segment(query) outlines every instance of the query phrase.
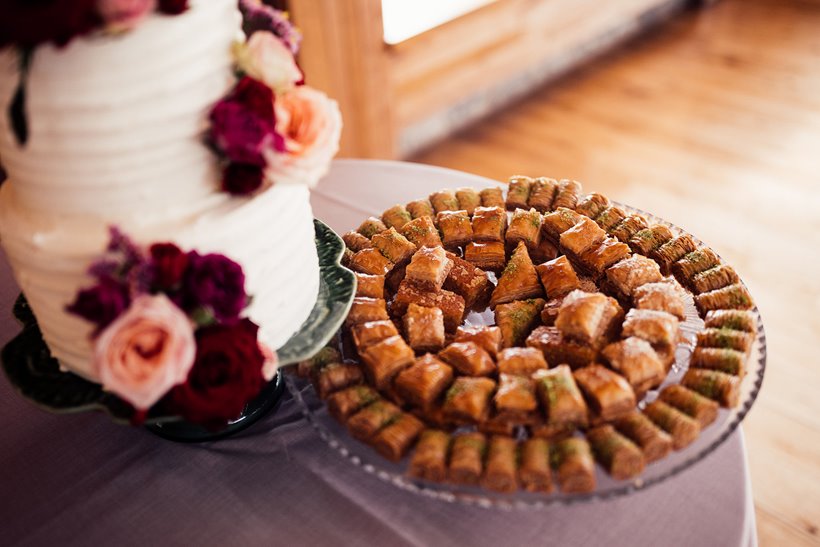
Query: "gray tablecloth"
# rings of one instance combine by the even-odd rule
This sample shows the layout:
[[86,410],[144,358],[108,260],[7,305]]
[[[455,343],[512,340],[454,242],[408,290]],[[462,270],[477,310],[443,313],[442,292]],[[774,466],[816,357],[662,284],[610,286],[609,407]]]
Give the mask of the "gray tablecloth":
[[[238,436],[212,444],[184,445],[161,440],[142,429],[116,426],[101,414],[57,416],[41,411],[17,395],[3,377],[0,388],[0,544],[9,545],[281,545],[514,545],[537,544],[572,545],[643,545],[742,546],[754,544],[754,521],[742,435],[738,432],[709,457],[675,478],[625,498],[535,510],[508,512],[438,502],[396,489],[344,460],[314,433],[289,395],[278,410]],[[0,255],[0,343],[4,343],[17,331],[7,312],[17,291]],[[350,221],[332,207],[333,199],[321,199],[323,187],[338,192],[345,180],[337,171],[333,184],[320,187],[315,205],[318,216],[337,226]],[[445,173],[434,177],[438,188],[447,183]]]

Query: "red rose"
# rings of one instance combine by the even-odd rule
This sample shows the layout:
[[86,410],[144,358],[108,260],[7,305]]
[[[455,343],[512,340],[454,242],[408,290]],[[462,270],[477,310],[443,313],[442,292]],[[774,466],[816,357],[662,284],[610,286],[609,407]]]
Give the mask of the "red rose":
[[182,285],[182,308],[194,315],[199,311],[205,311],[217,321],[224,323],[235,323],[248,302],[248,296],[245,290],[245,277],[241,266],[223,255],[214,253],[201,255],[194,251],[188,253],[188,265]]
[[231,95],[232,100],[241,104],[258,116],[275,124],[275,116],[273,106],[273,91],[263,83],[253,78],[245,76],[241,79],[236,86]]
[[246,195],[250,194],[256,190],[262,185],[264,177],[263,169],[255,165],[236,163],[230,163],[224,171],[222,185],[222,189],[233,195]]
[[167,14],[176,15],[182,13],[188,9],[188,0],[159,0],[158,6],[160,11]]
[[187,254],[182,252],[177,246],[171,243],[161,243],[150,246],[152,281],[152,285],[159,289],[172,289],[178,286],[182,279],[188,265],[188,258]]
[[167,398],[167,409],[191,422],[217,428],[238,417],[248,402],[258,395],[264,385],[263,368],[265,359],[257,339],[258,326],[246,318],[230,326],[213,326],[200,329],[196,332],[197,350],[196,359],[186,382],[173,388]]
[[97,0],[0,0],[0,49],[10,44],[26,48],[34,47],[43,43],[52,42],[63,47],[74,37],[85,34],[102,25],[103,21],[97,9]]

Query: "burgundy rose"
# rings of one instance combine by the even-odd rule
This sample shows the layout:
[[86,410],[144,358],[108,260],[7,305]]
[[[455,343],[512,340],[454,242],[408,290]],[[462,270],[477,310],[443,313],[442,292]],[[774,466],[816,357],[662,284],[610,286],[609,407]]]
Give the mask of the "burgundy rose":
[[258,326],[246,318],[230,326],[213,326],[200,329],[196,332],[197,350],[196,359],[186,382],[173,388],[166,399],[168,409],[189,421],[211,427],[217,428],[238,417],[247,403],[259,394],[265,382],[262,373],[265,359],[257,340]]
[[111,278],[100,278],[97,285],[79,292],[74,302],[66,307],[66,311],[96,324],[98,332],[105,328],[119,316],[130,304],[130,298],[127,286]]
[[233,195],[247,195],[252,193],[258,189],[262,184],[264,179],[264,172],[262,168],[254,165],[235,163],[230,163],[225,169],[223,174],[222,189]]
[[272,90],[263,83],[253,78],[247,77],[243,77],[236,86],[231,95],[231,99],[241,104],[259,117],[270,121],[272,125],[275,125],[275,114],[273,106],[274,99]]
[[182,13],[188,9],[188,0],[159,0],[158,5],[160,11],[167,14],[176,15]]
[[150,246],[151,263],[150,267],[152,274],[153,285],[157,288],[167,290],[175,288],[179,285],[182,279],[188,265],[188,255],[180,250],[177,246],[171,243],[159,243]]
[[0,48],[9,45],[14,45],[26,48],[32,48],[43,43],[52,42],[63,47],[73,38],[87,33],[102,25],[103,21],[97,9],[97,0],[0,0]]
[[183,308],[194,315],[203,310],[210,313],[218,322],[232,323],[237,320],[242,309],[246,306],[248,299],[244,286],[245,278],[241,266],[223,255],[217,254],[200,255],[194,251],[188,253],[189,265],[184,278],[182,288],[183,295],[182,302]]
[[272,147],[277,150],[284,150],[284,140],[275,130],[276,120],[274,109],[274,97],[271,89],[253,78],[245,77],[237,85],[231,94],[216,104],[210,115],[211,127],[210,131],[213,142],[232,162],[248,164],[260,167],[265,167],[264,149]]

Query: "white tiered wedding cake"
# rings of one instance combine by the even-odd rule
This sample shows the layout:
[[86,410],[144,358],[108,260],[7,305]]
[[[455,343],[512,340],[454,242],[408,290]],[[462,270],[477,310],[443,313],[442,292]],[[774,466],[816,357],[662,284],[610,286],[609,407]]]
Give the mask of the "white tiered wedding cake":
[[[247,294],[253,297],[244,314],[259,326],[262,347],[278,348],[298,329],[315,304],[320,281],[308,189],[325,170],[337,147],[341,121],[335,103],[293,80],[302,78],[292,58],[281,55],[286,42],[273,40],[273,32],[258,32],[245,41],[237,0],[189,0],[185,11],[177,15],[155,12],[144,13],[138,24],[115,33],[100,31],[74,38],[65,46],[41,44],[31,50],[27,67],[20,47],[0,50],[0,159],[9,177],[0,190],[0,236],[18,282],[35,315],[50,350],[63,367],[90,380],[105,383],[95,351],[95,324],[67,310],[80,292],[94,281],[88,269],[105,254],[112,226],[141,247],[166,241],[186,250],[223,255],[242,266]],[[270,86],[276,96],[275,119],[267,121],[277,142],[251,143],[257,156],[266,158],[266,165],[239,166],[263,173],[258,185],[247,192],[225,191],[225,176],[236,158],[226,151],[239,137],[214,134],[215,104],[238,95],[236,62],[241,78]],[[22,139],[12,112],[22,84],[25,95],[24,108],[25,130]]]

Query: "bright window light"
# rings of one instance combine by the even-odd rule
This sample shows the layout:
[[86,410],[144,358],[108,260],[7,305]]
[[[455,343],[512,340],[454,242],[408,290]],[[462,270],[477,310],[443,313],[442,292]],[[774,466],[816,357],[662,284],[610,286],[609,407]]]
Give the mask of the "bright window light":
[[382,6],[384,33],[384,41],[389,44],[395,44],[410,38],[497,0],[382,0]]

